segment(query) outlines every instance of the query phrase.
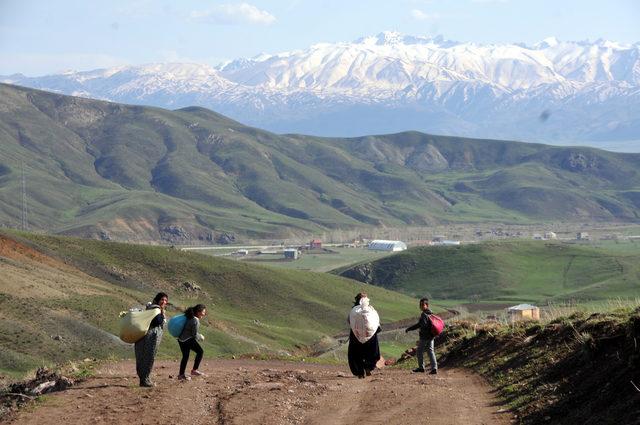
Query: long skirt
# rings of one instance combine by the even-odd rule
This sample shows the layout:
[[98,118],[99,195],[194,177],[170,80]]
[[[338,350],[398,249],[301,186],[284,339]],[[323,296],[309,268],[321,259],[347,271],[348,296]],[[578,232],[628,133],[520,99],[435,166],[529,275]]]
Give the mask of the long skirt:
[[350,332],[348,351],[348,360],[350,369],[354,376],[364,377],[366,372],[370,372],[376,368],[376,364],[380,358],[380,353],[377,333],[365,343],[360,343],[352,332]]
[[137,374],[140,379],[140,384],[150,384],[149,378],[151,373],[157,352],[159,346],[163,335],[163,331],[162,327],[158,326],[150,329],[144,337],[135,343],[136,370]]

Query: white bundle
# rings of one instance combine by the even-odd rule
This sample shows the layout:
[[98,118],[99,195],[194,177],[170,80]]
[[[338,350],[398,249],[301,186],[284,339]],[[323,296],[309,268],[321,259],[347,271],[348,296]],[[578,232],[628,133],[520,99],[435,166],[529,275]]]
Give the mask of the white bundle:
[[158,307],[153,309],[143,310],[130,309],[130,311],[121,313],[119,325],[120,329],[119,335],[121,340],[127,343],[135,343],[146,335],[149,327],[152,321],[161,311]]
[[369,299],[365,297],[360,299],[359,305],[353,307],[349,315],[349,322],[352,331],[360,343],[364,343],[371,339],[377,330],[380,324],[380,320],[377,312],[373,307],[369,305]]

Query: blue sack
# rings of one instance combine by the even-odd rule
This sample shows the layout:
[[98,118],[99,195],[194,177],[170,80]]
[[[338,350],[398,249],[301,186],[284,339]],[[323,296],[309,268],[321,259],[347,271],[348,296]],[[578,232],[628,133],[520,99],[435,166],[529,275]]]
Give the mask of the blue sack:
[[184,314],[180,314],[173,317],[169,320],[168,325],[168,329],[170,334],[174,337],[178,338],[181,334],[186,324],[187,320],[186,316]]

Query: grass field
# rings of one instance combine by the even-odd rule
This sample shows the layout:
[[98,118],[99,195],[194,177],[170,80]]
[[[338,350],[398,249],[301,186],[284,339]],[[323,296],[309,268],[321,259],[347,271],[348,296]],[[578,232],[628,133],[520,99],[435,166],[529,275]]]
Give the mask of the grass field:
[[370,270],[363,272],[359,266],[346,271],[343,275],[360,279],[413,296],[429,296],[450,305],[482,303],[513,304],[521,302],[546,303],[562,303],[573,300],[583,303],[618,298],[636,298],[640,293],[640,243],[607,241],[584,244],[541,241],[512,241],[508,242],[493,242],[455,247],[419,247],[370,263]]
[[303,253],[299,259],[288,261],[282,261],[278,260],[274,261],[249,258],[245,261],[267,266],[287,269],[312,271],[319,272],[325,272],[333,270],[337,268],[348,266],[365,261],[373,261],[384,257],[391,254],[387,252],[371,251],[365,248],[337,248],[331,247],[328,252],[321,251],[317,252],[312,250]]
[[[0,236],[0,373],[21,373],[39,364],[91,357],[130,357],[133,349],[116,338],[118,313],[132,306],[144,304],[158,291],[167,292],[174,307],[168,312],[172,316],[182,308],[201,302],[209,307],[209,315],[204,319],[205,351],[208,356],[254,353],[294,352],[300,347],[345,330],[345,319],[356,293],[363,290],[368,292],[385,322],[415,316],[415,301],[401,294],[327,274],[275,269],[161,247],[144,246],[11,232]],[[166,334],[161,347],[160,355],[176,357],[179,346]],[[189,291],[184,285],[185,281],[197,285],[201,290]]]

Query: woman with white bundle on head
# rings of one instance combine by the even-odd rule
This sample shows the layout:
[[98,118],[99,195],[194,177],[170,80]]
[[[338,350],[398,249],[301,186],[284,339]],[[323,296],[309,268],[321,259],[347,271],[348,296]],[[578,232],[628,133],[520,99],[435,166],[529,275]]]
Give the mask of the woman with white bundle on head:
[[356,295],[354,305],[349,314],[348,321],[351,329],[349,338],[348,355],[349,366],[352,373],[362,379],[371,374],[381,360],[378,340],[377,335],[381,330],[380,325],[380,320],[377,312],[371,305],[366,293],[360,293]]

